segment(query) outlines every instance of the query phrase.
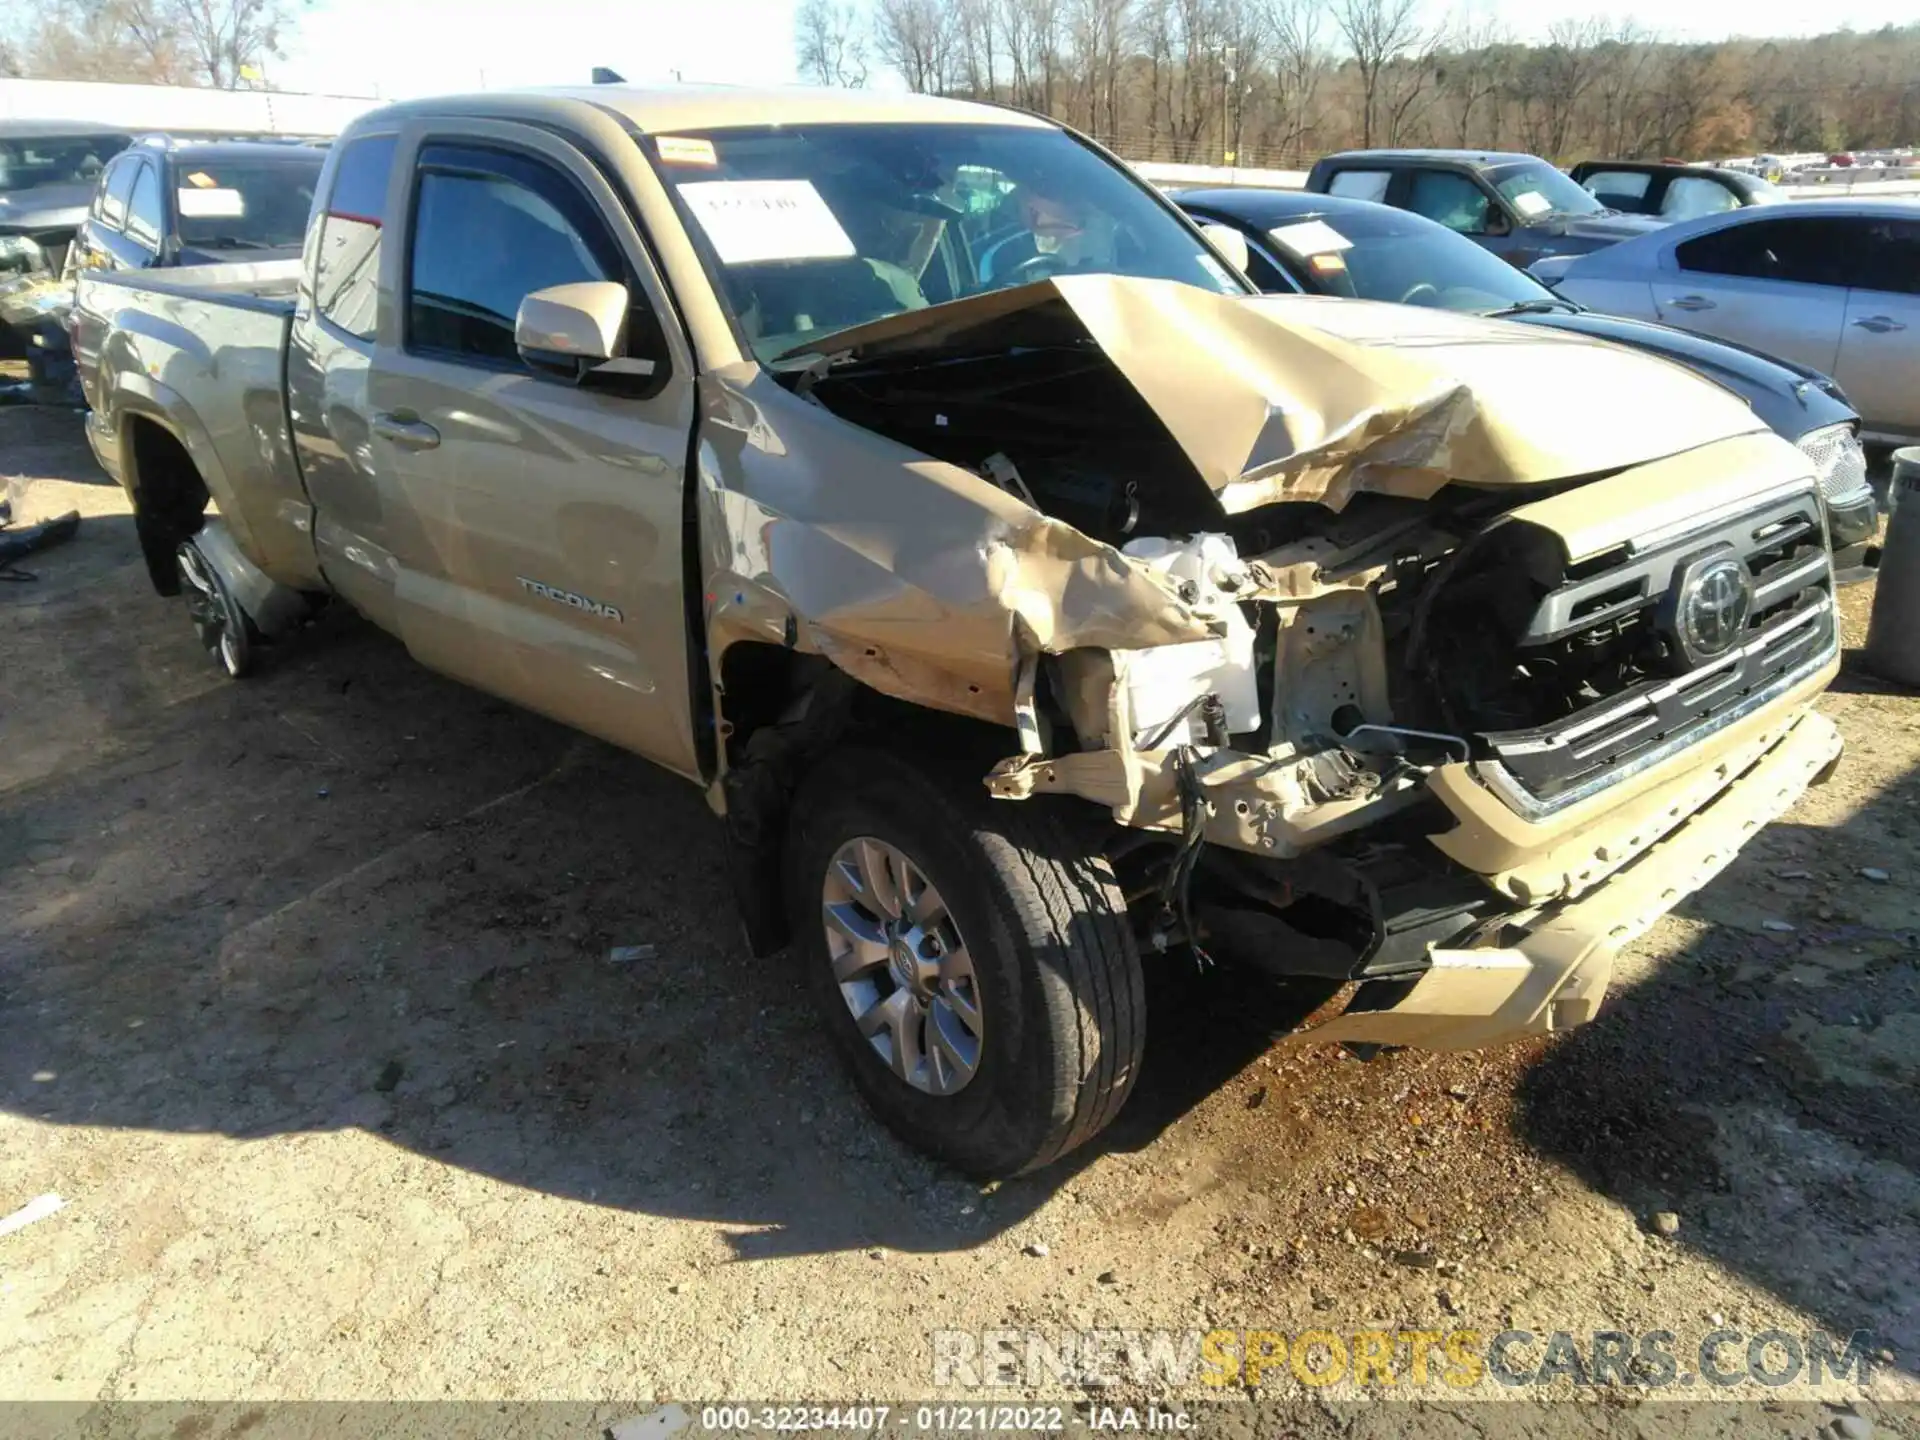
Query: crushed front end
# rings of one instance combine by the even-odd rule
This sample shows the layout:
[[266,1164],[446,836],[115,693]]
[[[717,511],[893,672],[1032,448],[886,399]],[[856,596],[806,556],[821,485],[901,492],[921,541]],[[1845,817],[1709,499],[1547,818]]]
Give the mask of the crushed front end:
[[[1307,1036],[1460,1049],[1567,1027],[1594,1015],[1618,950],[1710,876],[1838,757],[1838,735],[1809,705],[1839,665],[1831,542],[1816,467],[1728,395],[1662,362],[1574,337],[1365,302],[1235,300],[1156,281],[1058,280],[894,318],[838,337],[845,349],[800,358],[784,378],[793,400],[735,394],[738,490],[781,501],[781,518],[727,527],[739,557],[766,538],[767,565],[727,560],[725,592],[747,571],[778,609],[811,592],[788,639],[897,699],[1011,725],[1020,746],[985,777],[994,796],[1070,795],[1106,808],[1116,825],[1105,844],[1144,949],[1236,961],[1343,997]],[[774,441],[822,410],[900,446],[906,461],[858,496],[865,515],[799,530],[794,499],[823,505],[845,491],[756,479]],[[883,576],[869,571],[879,515],[924,516]],[[829,533],[847,564],[778,571]],[[1588,397],[1598,390],[1634,423],[1596,430]],[[955,504],[986,517],[975,532],[943,518]]]
[[[1230,594],[1252,632],[1261,718],[1253,733],[1207,733],[1207,697],[1169,739],[1138,724],[1134,669],[1160,652],[1071,653],[1050,662],[1053,690],[1085,749],[1012,757],[989,778],[995,794],[1072,793],[1105,803],[1131,835],[1113,849],[1144,942],[1346,986],[1344,1008],[1307,1037],[1466,1049],[1580,1024],[1595,1014],[1617,951],[1723,867],[1742,844],[1833,765],[1841,745],[1832,725],[1808,707],[1839,666],[1832,560],[1816,480],[1789,446],[1756,434],[1737,437],[1520,504],[1487,493],[1437,497],[1418,508],[1364,499],[1294,542],[1215,570],[1214,594]],[[1158,693],[1155,719],[1190,698]]]

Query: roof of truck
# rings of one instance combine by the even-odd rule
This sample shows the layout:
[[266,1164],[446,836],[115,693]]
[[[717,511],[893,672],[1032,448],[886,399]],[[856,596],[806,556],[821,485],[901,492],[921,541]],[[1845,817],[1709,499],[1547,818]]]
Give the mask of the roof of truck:
[[610,84],[528,89],[413,102],[395,108],[409,110],[471,104],[477,107],[509,95],[584,102],[615,111],[644,132],[665,133],[779,124],[892,123],[963,123],[1043,127],[1053,123],[1041,117],[1007,107],[914,94],[894,94],[800,86],[754,87],[702,84],[647,86]]

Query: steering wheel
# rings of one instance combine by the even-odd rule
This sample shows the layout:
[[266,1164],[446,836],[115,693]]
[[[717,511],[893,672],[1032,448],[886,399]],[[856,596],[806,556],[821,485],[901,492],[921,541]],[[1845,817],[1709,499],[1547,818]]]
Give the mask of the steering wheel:
[[1038,253],[1014,265],[1001,283],[1003,289],[1051,277],[1069,267],[1056,253]]
[[1399,303],[1406,304],[1438,304],[1440,299],[1438,288],[1430,282],[1418,282],[1410,287],[1400,298]]

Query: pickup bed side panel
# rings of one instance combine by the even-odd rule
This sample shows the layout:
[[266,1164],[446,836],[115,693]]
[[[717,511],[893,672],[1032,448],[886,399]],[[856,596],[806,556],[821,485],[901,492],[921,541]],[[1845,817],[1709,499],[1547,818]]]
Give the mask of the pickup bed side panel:
[[312,515],[294,462],[284,397],[284,357],[291,307],[282,301],[191,288],[196,271],[184,270],[165,287],[84,274],[78,284],[83,330],[98,336],[93,397],[96,429],[112,436],[95,448],[139,501],[140,482],[131,441],[137,426],[152,422],[184,445],[219,511],[243,551],[271,577],[295,588],[323,588],[311,540]]

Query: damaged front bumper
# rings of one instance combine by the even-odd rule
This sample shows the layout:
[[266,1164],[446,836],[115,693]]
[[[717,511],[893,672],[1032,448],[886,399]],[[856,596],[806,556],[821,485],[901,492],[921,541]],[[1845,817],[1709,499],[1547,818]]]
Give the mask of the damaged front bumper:
[[1610,982],[1615,954],[1727,865],[1747,838],[1788,809],[1809,785],[1825,778],[1843,749],[1832,721],[1806,710],[1737,777],[1669,834],[1580,898],[1538,911],[1523,921],[1509,921],[1497,943],[1469,948],[1431,950],[1431,967],[1412,980],[1365,982],[1353,994],[1343,1014],[1297,1033],[1296,1039],[1377,1043],[1447,1050],[1472,1049],[1571,1028],[1593,1019]]

